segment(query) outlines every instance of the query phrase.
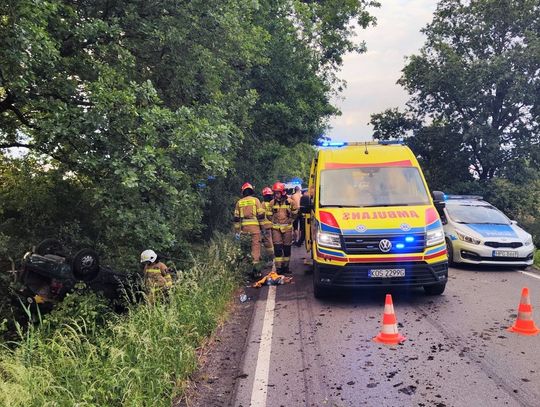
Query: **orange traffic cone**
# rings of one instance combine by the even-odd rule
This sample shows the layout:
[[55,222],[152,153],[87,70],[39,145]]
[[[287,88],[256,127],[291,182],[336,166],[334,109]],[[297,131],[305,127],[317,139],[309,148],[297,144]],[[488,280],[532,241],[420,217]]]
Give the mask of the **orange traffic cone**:
[[407,339],[405,337],[398,333],[397,320],[395,315],[393,306],[392,297],[390,294],[386,294],[385,306],[384,311],[382,319],[382,330],[373,340],[380,343],[392,345],[398,344],[402,342]]
[[532,317],[532,307],[530,301],[529,295],[529,291],[527,287],[522,289],[521,299],[518,310],[518,314],[517,319],[512,327],[508,328],[507,331],[513,332],[524,335],[535,335],[540,333],[540,329],[536,326]]

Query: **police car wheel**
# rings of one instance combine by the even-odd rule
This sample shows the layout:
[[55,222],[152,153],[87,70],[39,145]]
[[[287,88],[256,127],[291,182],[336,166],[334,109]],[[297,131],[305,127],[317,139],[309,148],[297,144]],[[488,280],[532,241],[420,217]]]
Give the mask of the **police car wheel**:
[[424,290],[427,295],[440,295],[445,291],[446,283],[442,283],[444,284],[438,284],[426,286],[424,286]]
[[448,264],[449,266],[453,266],[457,263],[454,260],[454,252],[452,243],[450,240],[446,239],[447,252],[448,256]]

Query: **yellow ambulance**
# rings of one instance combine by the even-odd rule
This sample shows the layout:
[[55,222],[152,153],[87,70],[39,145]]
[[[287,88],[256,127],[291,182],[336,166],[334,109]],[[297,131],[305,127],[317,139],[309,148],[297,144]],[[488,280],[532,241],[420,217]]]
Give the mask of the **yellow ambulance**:
[[315,297],[321,297],[332,287],[422,286],[429,295],[439,295],[444,292],[448,276],[448,262],[444,234],[438,211],[444,207],[442,193],[434,193],[436,202],[432,198],[416,158],[407,146],[393,142],[343,143],[330,143],[326,142],[318,151],[312,163],[309,184],[311,203],[306,216],[306,246],[313,259],[313,287]]

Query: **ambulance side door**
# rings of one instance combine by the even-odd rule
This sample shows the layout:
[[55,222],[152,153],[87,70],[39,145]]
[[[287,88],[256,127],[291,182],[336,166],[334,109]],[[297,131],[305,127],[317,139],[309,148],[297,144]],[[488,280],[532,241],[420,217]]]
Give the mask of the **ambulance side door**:
[[316,178],[317,170],[318,152],[313,160],[311,166],[308,188],[308,192],[310,199],[310,206],[308,211],[304,214],[305,222],[305,245],[307,252],[311,251],[312,245],[312,221],[314,214],[315,208],[314,208],[316,185]]

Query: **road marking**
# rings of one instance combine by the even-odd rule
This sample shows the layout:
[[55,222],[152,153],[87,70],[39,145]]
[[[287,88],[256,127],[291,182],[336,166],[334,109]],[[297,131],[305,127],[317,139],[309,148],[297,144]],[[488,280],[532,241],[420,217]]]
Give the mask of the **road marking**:
[[521,273],[529,276],[535,278],[540,279],[540,275],[534,274],[529,272],[523,271],[518,271]]
[[266,306],[261,336],[253,385],[250,406],[253,407],[265,407],[267,398],[269,372],[272,340],[274,315],[276,292],[276,286],[269,286],[268,296]]

